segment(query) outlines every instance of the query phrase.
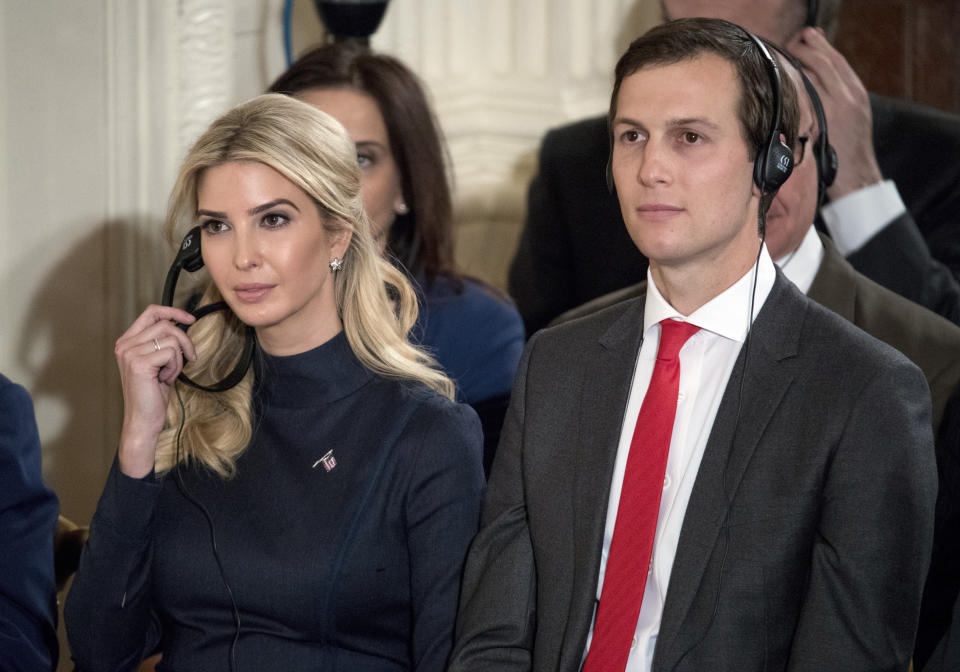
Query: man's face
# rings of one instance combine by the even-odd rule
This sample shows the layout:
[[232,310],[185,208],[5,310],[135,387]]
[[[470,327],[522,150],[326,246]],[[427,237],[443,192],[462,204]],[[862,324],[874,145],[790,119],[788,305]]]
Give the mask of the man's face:
[[724,19],[745,27],[748,31],[769,39],[779,44],[786,44],[791,36],[803,27],[806,9],[805,4],[799,0],[661,0],[664,20],[699,17]]
[[[797,70],[781,59],[782,68],[789,74],[797,91],[800,111],[799,130],[799,139],[807,138],[802,160],[796,164],[789,178],[776,195],[767,214],[766,243],[773,259],[782,259],[797,249],[813,222],[816,213],[818,176],[813,149],[813,145],[819,134],[810,100]],[[800,146],[794,151],[795,159],[800,157]]]
[[759,193],[752,180],[753,166],[737,113],[741,88],[732,65],[718,55],[705,54],[675,64],[648,66],[628,76],[621,83],[612,127],[613,139],[612,168],[623,217],[632,240],[656,269],[669,267],[693,270],[701,268],[713,277],[727,269],[740,274],[744,260],[750,264],[757,250],[757,212]]

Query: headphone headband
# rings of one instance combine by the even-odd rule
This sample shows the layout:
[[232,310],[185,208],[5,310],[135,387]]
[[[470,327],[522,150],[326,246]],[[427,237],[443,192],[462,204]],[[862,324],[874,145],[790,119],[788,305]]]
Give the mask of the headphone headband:
[[808,0],[807,7],[807,15],[805,25],[811,27],[818,27],[819,9],[819,0]]
[[774,194],[787,179],[793,170],[793,150],[781,139],[782,103],[782,80],[779,66],[761,39],[741,27],[741,29],[757,47],[768,73],[773,98],[774,112],[770,135],[760,150],[756,158],[754,172],[754,181],[764,194]]

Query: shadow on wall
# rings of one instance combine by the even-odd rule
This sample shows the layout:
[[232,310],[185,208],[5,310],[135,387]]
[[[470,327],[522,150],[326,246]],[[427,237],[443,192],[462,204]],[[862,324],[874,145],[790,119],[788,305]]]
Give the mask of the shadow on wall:
[[30,372],[31,386],[43,446],[45,479],[60,499],[61,513],[81,525],[88,525],[115,451],[122,414],[121,392],[113,352],[114,342],[137,312],[150,301],[158,302],[162,278],[141,277],[163,267],[170,255],[159,236],[160,225],[156,223],[157,236],[148,238],[138,228],[120,221],[105,222],[71,248],[54,266],[34,295],[14,352],[20,366]]

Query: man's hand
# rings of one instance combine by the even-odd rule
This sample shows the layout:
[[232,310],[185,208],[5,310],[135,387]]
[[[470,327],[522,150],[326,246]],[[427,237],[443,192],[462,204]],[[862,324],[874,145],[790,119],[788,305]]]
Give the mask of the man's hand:
[[801,61],[822,102],[829,130],[830,141],[837,153],[839,170],[835,182],[826,192],[831,201],[882,180],[873,145],[871,108],[866,89],[855,72],[846,60],[826,39],[821,29],[805,28],[787,43],[787,50]]

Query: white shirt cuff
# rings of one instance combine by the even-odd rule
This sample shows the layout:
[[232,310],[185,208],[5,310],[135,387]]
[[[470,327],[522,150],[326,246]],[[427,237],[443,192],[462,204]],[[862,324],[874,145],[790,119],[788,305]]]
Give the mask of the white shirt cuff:
[[892,221],[907,211],[894,182],[890,180],[884,180],[873,185],[860,189],[824,206],[820,211],[828,231],[841,254],[847,256],[857,251]]

